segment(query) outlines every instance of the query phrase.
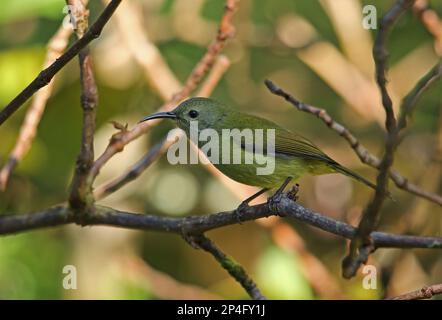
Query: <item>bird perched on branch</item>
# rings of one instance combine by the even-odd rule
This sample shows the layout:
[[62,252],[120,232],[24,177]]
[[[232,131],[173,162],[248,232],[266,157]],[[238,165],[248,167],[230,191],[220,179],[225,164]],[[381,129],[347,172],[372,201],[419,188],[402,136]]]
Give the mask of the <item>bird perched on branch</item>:
[[[240,112],[217,101],[209,98],[195,97],[184,101],[172,111],[156,113],[145,118],[140,122],[162,118],[174,119],[178,127],[185,131],[189,138],[192,134],[192,128],[196,128],[198,134],[202,134],[206,130],[205,137],[210,136],[213,143],[213,134],[218,134],[219,149],[213,148],[207,158],[223,173],[234,180],[249,185],[257,186],[263,188],[262,192],[279,187],[286,181],[290,180],[295,181],[304,174],[319,175],[333,173],[340,173],[350,177],[376,190],[376,185],[354,172],[341,165],[327,155],[309,140],[298,134],[287,130],[268,120]],[[243,161],[248,156],[255,157],[253,162],[227,163],[223,161],[213,161],[213,154],[215,150],[219,152],[220,160],[230,158],[235,153],[240,155]],[[265,143],[260,146],[255,145],[257,139],[248,142],[243,132],[248,129],[255,133],[261,129],[264,133],[263,139]],[[262,167],[266,160],[266,165],[274,169],[265,174],[258,174],[258,169]],[[208,149],[199,138],[197,142],[199,149]],[[240,131],[240,138],[231,133]],[[228,143],[228,149],[223,149],[224,143]],[[230,136],[224,133],[230,131]],[[192,126],[192,122],[198,125]]]

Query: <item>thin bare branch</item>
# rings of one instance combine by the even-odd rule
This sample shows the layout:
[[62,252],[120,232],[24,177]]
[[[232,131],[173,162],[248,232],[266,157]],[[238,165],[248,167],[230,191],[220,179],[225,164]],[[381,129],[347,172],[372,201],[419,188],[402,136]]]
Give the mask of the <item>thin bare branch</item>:
[[215,88],[218,84],[224,74],[230,66],[230,61],[227,57],[223,55],[219,55],[214,64],[209,74],[205,80],[202,84],[196,96],[203,97],[209,97],[212,93]]
[[418,101],[422,95],[433,83],[441,78],[442,74],[442,60],[439,60],[437,64],[425,75],[421,78],[415,86],[406,97],[405,97],[401,107],[401,112],[399,117],[397,130],[400,131],[406,128],[408,120],[412,117],[413,112]]
[[94,193],[95,199],[102,199],[114,192],[118,190],[125,185],[130,182],[134,180],[138,177],[152,164],[164,154],[167,150],[176,140],[170,140],[164,139],[156,144],[136,163],[125,173],[117,178],[98,188],[96,190]]
[[4,122],[28,100],[36,91],[45,86],[50,82],[54,75],[58,72],[70,61],[85,47],[93,40],[99,37],[105,25],[109,20],[116,9],[121,2],[121,0],[112,0],[95,22],[86,32],[82,38],[78,40],[63,54],[47,68],[40,72],[40,74],[24,89],[7,105],[0,111],[0,126]]
[[376,75],[376,80],[382,96],[382,103],[386,115],[385,126],[388,132],[393,132],[396,127],[396,121],[390,96],[386,87],[387,81],[386,76],[386,72],[388,68],[387,62],[388,58],[388,52],[386,46],[386,40],[395,23],[404,12],[413,5],[414,0],[397,0],[390,10],[382,17],[379,26],[379,30],[377,34],[373,50],[373,56],[375,61]]
[[[340,123],[336,121],[328,114],[326,110],[306,104],[296,99],[295,97],[276,85],[271,80],[266,80],[265,83],[269,90],[274,94],[280,96],[293,105],[296,109],[316,116],[332,130],[333,130],[346,140],[351,147],[362,162],[378,169],[380,165],[380,160],[361,144],[357,137],[352,134],[350,130]],[[423,190],[418,186],[412,183],[395,170],[391,168],[390,173],[390,177],[395,183],[397,187],[442,206],[442,196]]]
[[422,23],[428,31],[434,38],[434,44],[435,50],[438,56],[442,58],[442,21],[438,15],[436,11],[431,9],[427,0],[417,0],[413,6],[413,10],[420,19]]
[[[121,211],[97,205],[82,219],[75,215],[72,209],[65,205],[61,205],[34,213],[0,217],[0,235],[14,234],[41,228],[74,223],[82,225],[104,225],[132,229],[151,231],[158,231],[190,236],[201,234],[208,231],[238,223],[238,217],[235,213],[235,210],[206,215],[191,216],[183,218],[165,217],[158,214],[138,214]],[[356,228],[350,225],[313,211],[295,202],[283,193],[279,199],[271,204],[265,203],[248,207],[241,211],[241,221],[245,222],[272,216],[281,216],[287,219],[293,219],[307,224],[343,238],[352,239],[356,233]],[[434,237],[399,235],[381,232],[372,232],[371,237],[375,248],[419,248],[438,249],[442,248],[442,237]]]
[[442,294],[442,284],[434,284],[436,285],[426,286],[418,290],[404,294],[399,296],[388,298],[386,299],[389,300],[416,300],[429,299],[436,295]]

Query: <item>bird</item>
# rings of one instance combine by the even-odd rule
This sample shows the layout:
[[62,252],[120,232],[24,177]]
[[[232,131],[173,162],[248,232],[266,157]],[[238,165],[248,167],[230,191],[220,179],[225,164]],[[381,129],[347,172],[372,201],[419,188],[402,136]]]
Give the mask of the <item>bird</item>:
[[[283,189],[290,183],[294,183],[304,174],[319,175],[334,173],[339,173],[352,178],[375,190],[376,185],[353,171],[343,166],[323,152],[313,142],[299,134],[288,130],[269,120],[241,112],[215,99],[203,97],[193,97],[181,102],[173,111],[155,113],[142,119],[140,122],[163,118],[172,119],[180,129],[184,130],[189,138],[191,131],[192,123],[197,122],[198,134],[209,128],[221,137],[221,144],[232,137],[224,137],[223,132],[227,129],[232,130],[236,129],[241,130],[250,129],[254,130],[261,129],[265,131],[272,129],[274,134],[273,144],[265,146],[260,150],[243,139],[238,139],[229,145],[230,156],[236,152],[241,154],[242,159],[251,153],[264,154],[272,150],[271,155],[274,160],[274,170],[269,174],[257,174],[257,169],[259,165],[256,161],[251,163],[225,163],[221,161],[213,161],[214,166],[224,174],[234,180],[241,183],[262,188],[258,193],[252,196],[249,200],[269,190]],[[203,141],[198,141],[198,146],[201,150]],[[219,152],[224,151],[220,145]]]

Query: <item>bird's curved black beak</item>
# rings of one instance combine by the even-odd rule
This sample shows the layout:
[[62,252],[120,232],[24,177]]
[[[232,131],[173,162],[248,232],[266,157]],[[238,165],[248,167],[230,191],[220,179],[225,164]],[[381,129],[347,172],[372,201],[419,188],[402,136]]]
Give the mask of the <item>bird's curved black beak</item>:
[[157,119],[165,118],[176,119],[177,117],[175,113],[173,112],[159,112],[146,117],[139,121],[139,123],[150,120]]

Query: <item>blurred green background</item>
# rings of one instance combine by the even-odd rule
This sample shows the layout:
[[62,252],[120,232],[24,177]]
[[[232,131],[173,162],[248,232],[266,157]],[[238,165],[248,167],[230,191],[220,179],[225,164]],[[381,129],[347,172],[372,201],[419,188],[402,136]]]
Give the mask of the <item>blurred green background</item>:
[[[222,52],[231,60],[231,65],[211,96],[243,110],[271,119],[310,138],[335,159],[373,180],[377,172],[359,162],[345,141],[312,116],[300,112],[267,91],[262,80],[269,78],[305,102],[325,109],[338,121],[347,125],[373,153],[378,154],[382,148],[382,109],[373,79],[370,48],[376,31],[361,28],[362,6],[374,4],[379,18],[394,1],[241,0],[234,21],[238,33]],[[0,298],[48,299],[79,298],[92,299],[247,298],[245,293],[210,256],[189,246],[176,235],[120,230],[115,228],[66,226],[0,238]],[[290,226],[273,221],[267,224],[249,223],[223,228],[208,234],[227,253],[243,264],[267,296],[274,299],[374,299],[402,293],[442,281],[442,255],[439,250],[379,250],[369,261],[377,267],[377,290],[362,288],[363,273],[349,281],[340,277],[340,263],[346,249],[343,240],[299,223],[289,222]],[[0,193],[0,215],[28,213],[65,201],[80,143],[81,117],[78,62],[76,58],[57,75],[53,94],[50,98],[31,150],[15,170],[5,191]],[[210,213],[235,208],[241,201],[200,165],[171,166],[163,156],[138,179],[99,203],[123,210],[179,216]],[[145,79],[143,70],[122,38],[120,27],[113,16],[102,35],[91,46],[99,92],[99,102],[95,148],[98,156],[115,130],[109,122],[116,121],[134,126],[139,118],[154,112],[164,101]],[[38,74],[43,65],[48,41],[58,28],[64,17],[62,0],[7,0],[2,2],[0,18],[0,104],[5,105]],[[140,16],[143,29],[181,83],[185,80],[215,35],[224,0],[163,0],[145,1],[125,0]],[[440,143],[441,83],[436,83],[420,101],[407,137],[396,154],[395,167],[412,181],[436,193],[441,193],[440,165],[434,163],[435,146]],[[398,101],[437,60],[432,38],[415,15],[408,11],[398,23],[388,42],[390,53],[390,87]],[[335,218],[355,224],[371,194],[370,190],[344,177],[330,176],[302,178],[300,200],[303,205]],[[442,235],[441,207],[415,197],[391,185],[396,203],[389,201],[384,205],[381,230],[398,233]],[[170,123],[164,122],[113,159],[102,171],[96,186],[121,174],[172,128]],[[0,164],[4,163],[15,142],[26,111],[25,105],[0,128]],[[78,290],[65,290],[62,286],[64,265],[77,266]],[[102,1],[92,0],[89,5],[91,23],[103,9]],[[429,1],[435,10],[442,16],[441,1]]]

